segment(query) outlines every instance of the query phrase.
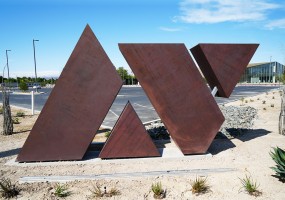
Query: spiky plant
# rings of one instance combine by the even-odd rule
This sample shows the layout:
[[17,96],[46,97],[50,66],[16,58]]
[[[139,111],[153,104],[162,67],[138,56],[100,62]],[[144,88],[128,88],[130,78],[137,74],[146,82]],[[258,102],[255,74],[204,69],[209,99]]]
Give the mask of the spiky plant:
[[0,182],[0,193],[3,198],[10,198],[14,197],[18,195],[20,190],[13,184],[11,183],[10,179],[1,179]]
[[202,194],[207,192],[208,190],[209,192],[210,187],[207,182],[207,177],[204,178],[200,177],[196,177],[196,178],[192,183],[191,181],[191,185],[192,189],[191,189],[193,194]]
[[257,183],[252,180],[251,176],[247,176],[246,174],[246,177],[242,179],[240,178],[242,184],[242,188],[249,194],[253,196],[257,196],[256,197],[261,195],[262,193],[262,192],[258,190],[259,186]]
[[285,182],[285,151],[282,149],[278,147],[273,147],[273,151],[270,152],[270,154],[273,160],[275,161],[276,165],[275,167],[270,167],[275,171],[276,175],[275,176],[279,178],[282,182]]
[[156,199],[160,199],[164,198],[165,194],[165,191],[163,190],[161,182],[157,182],[157,183],[152,184],[151,189],[152,190],[154,194],[154,198]]
[[63,185],[57,184],[55,190],[54,194],[56,195],[54,196],[61,197],[66,197],[70,195],[72,194],[70,193],[72,192],[68,191],[68,187],[65,185]]

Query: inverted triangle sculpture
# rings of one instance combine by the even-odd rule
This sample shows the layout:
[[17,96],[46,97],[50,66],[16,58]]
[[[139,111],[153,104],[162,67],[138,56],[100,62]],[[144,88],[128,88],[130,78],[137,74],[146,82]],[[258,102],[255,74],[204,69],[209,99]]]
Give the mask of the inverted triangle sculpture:
[[122,81],[104,50],[89,26],[87,25],[80,38],[48,99],[17,158],[18,162],[43,161],[72,160],[81,160],[109,110],[122,85]]
[[224,97],[228,98],[232,92],[246,68],[251,59],[259,45],[257,44],[206,44],[202,43],[195,46],[196,47],[191,48],[191,52],[209,84],[212,90],[216,86],[218,89],[218,96]]
[[130,102],[128,102],[125,107],[115,125],[101,152],[99,156],[101,158],[122,158],[145,157],[154,157],[161,156],[157,149],[152,140],[148,134],[144,126],[137,115]]

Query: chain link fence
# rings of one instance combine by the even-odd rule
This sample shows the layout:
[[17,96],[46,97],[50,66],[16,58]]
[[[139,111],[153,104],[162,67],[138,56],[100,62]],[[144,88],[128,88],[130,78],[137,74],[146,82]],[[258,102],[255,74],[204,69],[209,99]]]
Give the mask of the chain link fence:
[[281,98],[281,109],[279,117],[279,134],[284,135],[285,135],[285,91],[284,86],[281,90],[280,88],[280,95],[282,95]]

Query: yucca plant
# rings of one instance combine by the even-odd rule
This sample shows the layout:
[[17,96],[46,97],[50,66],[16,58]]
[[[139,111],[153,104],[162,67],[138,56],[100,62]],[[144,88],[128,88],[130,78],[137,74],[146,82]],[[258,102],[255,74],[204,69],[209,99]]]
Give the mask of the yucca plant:
[[278,147],[273,147],[273,151],[270,152],[270,154],[273,160],[275,161],[276,165],[275,167],[270,167],[275,171],[276,175],[275,176],[279,178],[280,181],[285,182],[285,151],[282,149]]

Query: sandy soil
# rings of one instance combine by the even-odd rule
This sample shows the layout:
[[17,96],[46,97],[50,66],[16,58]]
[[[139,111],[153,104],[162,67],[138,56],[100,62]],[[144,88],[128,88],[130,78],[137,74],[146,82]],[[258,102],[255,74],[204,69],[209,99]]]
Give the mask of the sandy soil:
[[[28,135],[37,116],[26,116],[23,118],[19,118],[20,124],[15,126],[15,134],[8,136],[0,135],[0,177],[9,178],[21,189],[18,199],[56,199],[53,194],[56,183],[28,183],[18,184],[19,178],[24,176],[85,175],[91,175],[134,172],[141,172],[162,171],[161,175],[146,177],[113,178],[102,180],[74,181],[65,183],[71,193],[66,199],[92,199],[92,189],[94,185],[99,184],[108,190],[114,187],[120,191],[122,195],[111,197],[106,199],[153,199],[153,195],[150,189],[152,183],[161,182],[164,189],[166,189],[166,199],[234,199],[238,200],[243,199],[285,199],[285,184],[273,177],[274,173],[269,167],[275,166],[269,154],[271,147],[279,146],[285,150],[285,136],[278,135],[278,119],[280,111],[280,95],[278,91],[263,94],[253,97],[245,99],[244,107],[248,105],[258,109],[258,117],[252,130],[245,132],[231,140],[227,139],[215,139],[209,149],[211,156],[199,156],[189,160],[189,156],[181,158],[136,159],[130,162],[126,161],[104,161],[93,163],[80,164],[73,162],[63,165],[59,163],[59,165],[19,166],[10,166],[4,164],[15,158]],[[249,175],[259,184],[259,188],[262,193],[260,197],[254,197],[247,194],[241,187],[241,182],[239,178],[244,178],[246,174]],[[191,183],[196,177],[199,176],[207,176],[207,181],[210,186],[210,191],[204,194],[197,196],[192,194],[191,189]],[[167,175],[167,170],[195,170],[197,169],[212,169],[207,173],[192,173],[181,175]],[[226,172],[217,173],[216,169],[228,168],[233,170]],[[232,105],[240,106],[241,100],[227,104],[226,106]],[[97,136],[100,141],[105,140],[102,134]],[[13,109],[13,116],[20,109]],[[1,114],[0,119],[1,125],[3,120]],[[266,101],[264,105],[262,101]]]

